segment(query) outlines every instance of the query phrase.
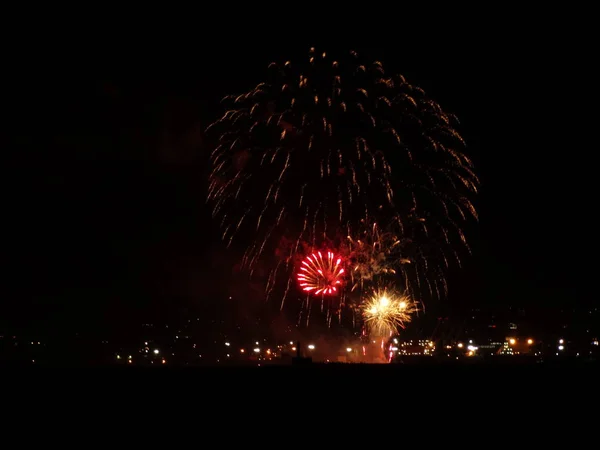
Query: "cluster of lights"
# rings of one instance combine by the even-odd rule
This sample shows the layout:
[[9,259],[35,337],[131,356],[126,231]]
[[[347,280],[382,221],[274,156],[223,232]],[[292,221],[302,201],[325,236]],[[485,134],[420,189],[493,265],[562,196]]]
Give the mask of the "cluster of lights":
[[397,339],[393,339],[393,345],[389,347],[392,352],[397,352],[402,355],[412,356],[416,356],[425,355],[431,356],[435,350],[435,343],[429,340],[408,341],[400,342],[399,343]]
[[[399,343],[397,338],[393,338],[393,342],[387,349],[390,353],[390,359],[393,353],[405,355],[431,355],[435,349],[435,345],[431,340],[406,341]],[[519,355],[525,347],[532,347],[535,341],[531,338],[521,340],[514,337],[507,337],[503,344],[495,343],[497,345],[502,345],[498,353],[505,355]],[[271,360],[278,357],[281,353],[285,354],[284,345],[279,345],[272,352],[271,349],[262,350],[259,341],[255,341],[255,347],[251,347],[251,353],[255,354],[259,360]],[[445,348],[449,350],[454,347],[463,350],[465,356],[475,356],[481,348],[473,344],[473,340],[468,340],[468,344],[461,342],[457,342],[453,345],[446,345]],[[162,351],[157,348],[151,348],[149,342],[144,342],[144,346],[139,351],[144,354],[160,355]],[[561,338],[556,341],[556,355],[558,355],[566,349],[565,339]],[[116,360],[126,360],[128,364],[133,364],[133,359],[132,355],[124,356],[117,354]],[[349,355],[355,352],[360,352],[360,348],[346,347],[345,350]],[[293,341],[289,341],[289,346],[286,344],[287,349],[295,352],[297,349]],[[306,349],[312,352],[317,348],[313,343],[306,345]],[[598,346],[598,338],[593,338],[590,343],[593,346]],[[492,345],[482,345],[482,349],[494,348],[493,342]],[[228,348],[233,345],[227,341],[221,344]],[[374,345],[381,343],[383,349],[383,341],[373,340]],[[244,355],[247,350],[242,347],[239,352]],[[163,356],[161,359],[162,365],[167,362]],[[38,342],[32,341],[31,344],[38,345]],[[361,353],[365,353],[364,345]],[[231,356],[228,352],[227,359]],[[421,347],[421,349],[416,349],[416,347]],[[150,363],[158,362],[155,360]]]

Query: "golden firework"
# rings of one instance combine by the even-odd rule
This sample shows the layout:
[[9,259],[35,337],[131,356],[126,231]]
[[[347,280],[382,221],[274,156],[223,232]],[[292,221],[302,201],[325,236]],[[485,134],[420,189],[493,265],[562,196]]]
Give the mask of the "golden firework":
[[365,323],[372,336],[388,336],[398,331],[399,328],[404,328],[407,323],[411,320],[412,316],[417,310],[416,303],[406,296],[398,294],[386,289],[382,289],[374,292],[370,298],[365,301],[362,307]]

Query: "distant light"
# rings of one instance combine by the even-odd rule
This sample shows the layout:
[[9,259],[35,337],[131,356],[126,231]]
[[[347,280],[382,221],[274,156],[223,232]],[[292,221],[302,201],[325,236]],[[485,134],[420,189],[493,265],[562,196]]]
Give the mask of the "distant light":
[[130,356],[129,354],[128,359],[131,360],[132,358],[131,354]]
[[563,339],[559,339],[559,344],[564,344],[564,340]]
[[245,350],[244,349],[240,349],[240,353],[245,353]]
[[255,348],[252,350],[256,353],[259,353],[260,352],[260,348]]
[[228,346],[229,348],[230,344],[229,342],[225,342],[225,346]]
[[295,346],[291,348],[293,349],[291,350],[296,351],[296,347]]
[[119,355],[117,355],[117,359],[121,359],[121,356]]
[[394,337],[393,342],[396,344],[398,344],[398,340],[395,338]]
[[458,343],[457,346],[459,348],[463,348],[463,344],[462,343]]
[[562,351],[563,349],[564,351],[564,346],[563,345],[559,345],[558,348],[558,350]]
[[293,341],[289,341],[291,342],[288,344],[293,345]]
[[[398,347],[391,347],[392,352],[393,351],[397,351],[398,349]],[[425,350],[426,352],[428,351],[426,350]]]
[[346,349],[347,352],[352,352],[352,348],[349,347],[347,348]]
[[532,339],[528,339],[527,342],[530,346],[531,345],[533,344],[533,340]]
[[255,345],[259,345],[259,342],[257,341],[256,340]]
[[156,348],[153,352],[155,353],[153,354],[159,354],[159,350],[157,349]]
[[315,349],[315,346],[313,344],[309,344],[311,345],[308,345],[308,349],[313,350]]
[[511,338],[509,341],[510,345],[515,345],[516,341],[514,338]]
[[162,359],[162,364],[166,364],[166,360],[164,359]]
[[148,345],[148,342],[144,342],[144,345]]

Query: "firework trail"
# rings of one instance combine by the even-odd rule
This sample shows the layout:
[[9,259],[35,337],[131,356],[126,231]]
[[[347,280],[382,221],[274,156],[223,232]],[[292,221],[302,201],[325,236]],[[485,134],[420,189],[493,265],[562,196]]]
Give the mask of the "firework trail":
[[[478,181],[471,162],[462,152],[464,142],[455,129],[456,117],[445,112],[419,88],[410,84],[400,75],[388,75],[379,61],[364,63],[354,51],[335,59],[311,49],[304,63],[270,63],[268,80],[246,93],[224,99],[229,108],[207,131],[219,138],[211,155],[212,171],[210,175],[208,199],[213,205],[213,216],[220,221],[225,242],[230,245],[234,238],[250,242],[242,260],[251,272],[259,260],[279,252],[267,285],[267,292],[272,292],[276,277],[284,274],[287,279],[283,300],[293,284],[290,277],[302,248],[308,248],[308,254],[323,248],[325,242],[342,229],[356,243],[360,238],[360,224],[386,223],[400,242],[381,244],[401,247],[400,257],[411,270],[402,271],[410,293],[427,291],[434,296],[442,284],[444,270],[452,260],[458,260],[457,244],[468,246],[461,227],[468,215],[477,216],[469,197],[477,191]],[[286,240],[285,252],[280,251],[282,238]]]

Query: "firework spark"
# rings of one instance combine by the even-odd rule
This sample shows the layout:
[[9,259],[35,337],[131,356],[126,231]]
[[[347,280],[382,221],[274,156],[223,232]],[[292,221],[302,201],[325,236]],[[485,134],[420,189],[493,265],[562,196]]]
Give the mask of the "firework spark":
[[409,297],[397,294],[390,290],[385,289],[375,291],[370,298],[365,301],[362,306],[364,322],[372,337],[385,337],[398,332],[399,328],[404,328],[406,324],[411,320],[412,316],[417,310],[415,303]]
[[345,271],[341,264],[342,260],[332,252],[328,252],[324,255],[319,251],[307,257],[301,264],[297,279],[302,290],[309,294],[316,295],[334,295],[338,293],[342,283],[342,277]]

